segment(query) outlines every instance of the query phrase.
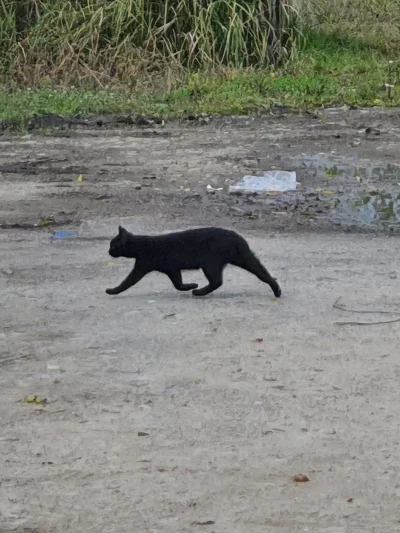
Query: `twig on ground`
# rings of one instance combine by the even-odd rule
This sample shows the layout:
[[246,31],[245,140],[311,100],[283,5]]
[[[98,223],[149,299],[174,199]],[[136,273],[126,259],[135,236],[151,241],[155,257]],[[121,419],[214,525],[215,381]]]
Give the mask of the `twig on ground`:
[[[400,312],[393,311],[375,310],[368,310],[350,309],[339,305],[339,301],[342,300],[340,296],[333,305],[333,308],[343,311],[348,312],[368,314],[383,314],[400,315]],[[334,324],[338,326],[355,325],[362,326],[377,325],[393,323],[400,322],[400,318],[386,321],[368,322],[360,322],[356,321],[342,322],[335,322]]]
[[350,309],[342,306],[338,304],[341,299],[341,297],[339,297],[335,302],[333,305],[333,308],[344,311],[349,312],[357,313],[370,314],[383,314],[400,315],[400,312],[393,311],[377,310],[366,310]]
[[376,325],[393,323],[400,322],[400,318],[394,320],[375,322],[336,322],[333,324],[339,326],[352,325],[367,326],[372,325]]

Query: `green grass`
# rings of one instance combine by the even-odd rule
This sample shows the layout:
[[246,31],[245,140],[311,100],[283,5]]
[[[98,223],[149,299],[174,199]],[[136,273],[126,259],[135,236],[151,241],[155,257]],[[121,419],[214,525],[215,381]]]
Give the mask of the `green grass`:
[[[0,88],[0,118],[21,121],[35,114],[52,113],[63,115],[115,113],[133,113],[151,115],[167,118],[201,113],[212,114],[230,114],[264,112],[279,105],[295,109],[309,109],[319,106],[337,106],[345,104],[363,106],[400,106],[400,88],[396,85],[400,76],[400,62],[396,54],[374,45],[343,37],[322,35],[311,33],[307,37],[307,43],[299,55],[279,70],[224,70],[212,75],[189,74],[171,90],[153,90],[133,91],[122,86],[107,89],[91,90],[79,88],[58,88],[45,87],[12,91]],[[389,98],[385,83],[395,84]]]
[[[294,109],[310,109],[321,106],[339,106],[344,104],[360,106],[400,106],[400,61],[398,53],[400,45],[400,17],[399,0],[289,0],[299,11],[303,25],[303,39],[293,29],[300,19],[290,15],[284,22],[289,48],[281,49],[280,60],[272,67],[270,57],[264,57],[266,43],[264,34],[259,32],[260,11],[255,15],[241,9],[245,5],[261,6],[246,0],[223,0],[209,4],[204,0],[195,2],[170,0],[165,4],[170,10],[179,5],[179,14],[172,25],[166,27],[159,14],[152,20],[147,6],[163,6],[163,2],[134,0],[57,0],[28,0],[33,4],[46,7],[44,19],[22,38],[11,29],[18,18],[0,19],[0,47],[8,47],[8,53],[0,54],[0,72],[15,73],[0,90],[0,119],[11,119],[20,124],[34,114],[55,113],[62,115],[83,115],[109,113],[132,113],[159,116],[167,119],[192,114],[232,114],[265,112],[280,105]],[[201,17],[190,6],[203,9],[207,4],[213,7],[213,17],[207,18],[211,11],[203,11]],[[212,49],[212,34],[219,31],[219,49]],[[195,39],[202,52],[187,46],[189,37]],[[0,0],[0,5],[11,5],[14,0]],[[386,84],[394,85],[389,95]],[[195,32],[187,33],[187,28],[194,26]],[[176,33],[178,26],[186,31]],[[86,7],[78,9],[79,2]],[[248,39],[243,41],[244,30]]]
[[45,75],[62,85],[94,85],[98,87],[118,80],[128,85],[138,77],[146,77],[146,73],[165,69],[214,70],[220,67],[244,68],[269,66],[290,57],[293,42],[298,34],[297,13],[292,4],[295,0],[282,0],[280,9],[274,0],[0,0],[0,79],[24,85],[37,85]]

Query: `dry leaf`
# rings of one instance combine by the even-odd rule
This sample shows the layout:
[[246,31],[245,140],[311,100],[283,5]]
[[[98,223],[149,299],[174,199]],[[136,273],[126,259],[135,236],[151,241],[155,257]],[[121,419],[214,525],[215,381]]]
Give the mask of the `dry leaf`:
[[295,482],[300,483],[309,482],[310,480],[308,476],[304,474],[299,473],[292,476],[292,480]]
[[40,396],[34,395],[28,395],[24,400],[25,403],[35,404],[39,404],[44,405],[47,401],[47,399]]

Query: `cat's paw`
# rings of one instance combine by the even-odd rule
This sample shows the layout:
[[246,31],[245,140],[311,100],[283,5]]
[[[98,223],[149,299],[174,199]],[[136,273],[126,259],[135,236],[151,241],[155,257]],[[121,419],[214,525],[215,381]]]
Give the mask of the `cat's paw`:
[[203,296],[206,294],[203,291],[203,289],[196,289],[192,290],[192,295],[197,296]]
[[182,290],[188,291],[191,290],[196,289],[198,288],[198,284],[194,283],[189,283],[191,284],[183,284],[182,286]]
[[280,287],[279,286],[275,289],[274,290],[274,294],[276,298],[279,298],[281,296],[282,292]]
[[105,292],[109,295],[113,295],[118,294],[115,291],[115,289],[107,288]]

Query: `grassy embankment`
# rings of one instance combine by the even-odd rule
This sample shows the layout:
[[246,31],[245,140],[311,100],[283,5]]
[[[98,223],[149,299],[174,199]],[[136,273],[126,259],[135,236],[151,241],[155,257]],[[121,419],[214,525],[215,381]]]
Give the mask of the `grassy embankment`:
[[[31,115],[51,112],[63,115],[130,112],[168,117],[200,113],[244,113],[265,111],[276,104],[296,108],[349,104],[354,105],[400,105],[400,91],[397,86],[400,68],[397,50],[400,44],[400,13],[397,0],[301,0],[281,11],[279,38],[274,39],[270,29],[271,11],[265,8],[271,0],[220,0],[210,3],[198,0],[188,13],[184,1],[170,0],[28,0],[0,0],[0,118],[23,120]],[[395,85],[389,92],[386,84]]]

